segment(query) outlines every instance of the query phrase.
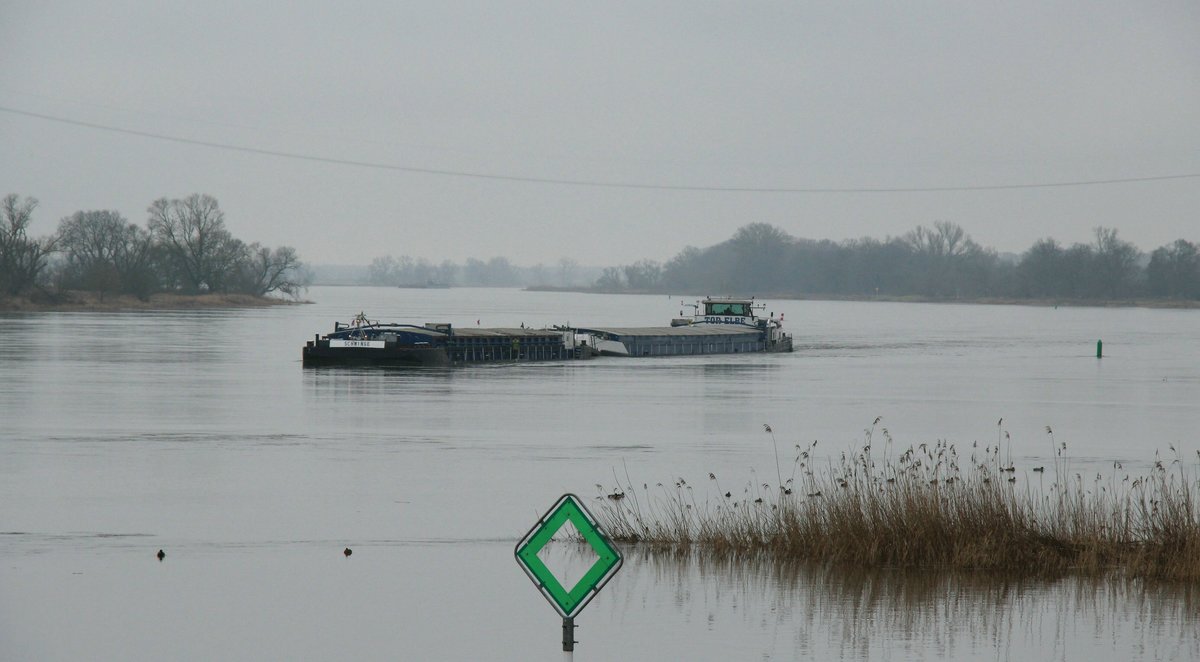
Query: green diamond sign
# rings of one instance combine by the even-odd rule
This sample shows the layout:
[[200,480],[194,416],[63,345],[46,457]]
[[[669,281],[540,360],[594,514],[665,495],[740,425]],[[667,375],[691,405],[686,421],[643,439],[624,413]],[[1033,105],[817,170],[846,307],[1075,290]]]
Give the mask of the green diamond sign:
[[[515,555],[519,564],[533,582],[564,619],[572,618],[581,611],[618,570],[622,563],[622,557],[577,496],[565,493],[516,545]],[[573,525],[598,558],[573,586],[567,587],[546,565],[538,555],[555,534],[569,521]]]

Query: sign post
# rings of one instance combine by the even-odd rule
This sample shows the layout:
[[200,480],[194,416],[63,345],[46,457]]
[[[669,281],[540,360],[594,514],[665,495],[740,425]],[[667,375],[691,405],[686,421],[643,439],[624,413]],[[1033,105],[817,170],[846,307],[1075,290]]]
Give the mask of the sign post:
[[[563,649],[569,660],[574,649],[574,618],[591,600],[619,569],[623,561],[620,553],[600,528],[598,523],[578,497],[572,494],[564,494],[515,546],[514,553],[521,568],[562,618],[562,637]],[[572,587],[566,587],[545,564],[538,555],[555,534],[568,522],[573,525],[598,558]]]

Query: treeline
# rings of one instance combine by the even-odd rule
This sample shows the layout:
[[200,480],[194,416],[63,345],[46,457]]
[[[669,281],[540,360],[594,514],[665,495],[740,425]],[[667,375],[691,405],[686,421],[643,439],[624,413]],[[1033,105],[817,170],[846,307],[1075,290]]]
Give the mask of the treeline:
[[471,257],[461,264],[448,260],[436,264],[428,260],[405,255],[398,257],[388,255],[373,259],[367,270],[367,284],[383,286],[558,286],[567,287],[588,284],[596,278],[596,270],[581,266],[573,259],[564,257],[552,266],[541,264],[530,266],[519,266],[500,256],[484,260]]
[[129,294],[144,299],[157,292],[197,293],[235,293],[262,296],[276,291],[295,296],[307,284],[303,265],[292,247],[269,248],[256,243],[248,244],[230,234],[216,199],[208,195],[195,194],[182,199],[159,199],[150,204],[145,227],[130,222],[115,210],[79,211],[62,219],[54,235],[38,238],[30,237],[28,231],[38,200],[11,194],[3,198],[0,234],[0,295],[25,296],[40,290],[80,290],[108,294]]
[[1181,239],[1154,250],[1147,256],[1111,228],[1095,228],[1093,242],[1065,246],[1053,239],[1041,239],[1017,258],[1006,259],[973,241],[958,224],[937,221],[932,228],[921,226],[900,237],[854,239],[840,242],[796,238],[776,227],[761,222],[741,227],[729,240],[704,249],[688,247],[664,264],[649,260],[605,269],[593,287],[607,291],[744,293],[748,294],[917,297],[936,299],[987,298],[1106,300],[1141,298],[1200,300],[1200,245]]

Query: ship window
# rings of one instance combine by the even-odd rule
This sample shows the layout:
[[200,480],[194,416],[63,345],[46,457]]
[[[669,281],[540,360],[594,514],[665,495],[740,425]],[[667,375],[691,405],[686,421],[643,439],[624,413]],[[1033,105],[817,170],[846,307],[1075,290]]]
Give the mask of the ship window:
[[749,316],[749,304],[745,303],[727,303],[721,302],[719,303],[708,303],[706,314],[713,315]]

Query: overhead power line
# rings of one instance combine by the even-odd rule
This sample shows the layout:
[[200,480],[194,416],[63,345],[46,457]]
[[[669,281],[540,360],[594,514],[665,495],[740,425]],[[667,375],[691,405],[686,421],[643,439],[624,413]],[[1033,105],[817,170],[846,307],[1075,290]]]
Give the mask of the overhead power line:
[[92,129],[217,149],[329,164],[452,177],[598,188],[709,192],[754,193],[850,194],[979,191],[1077,187],[1200,178],[1200,173],[1173,174],[1153,176],[1089,180],[982,185],[911,187],[770,187],[683,185],[548,178],[430,168],[345,159],[265,149],[225,143],[192,139],[89,122],[0,106],[2,112]]

